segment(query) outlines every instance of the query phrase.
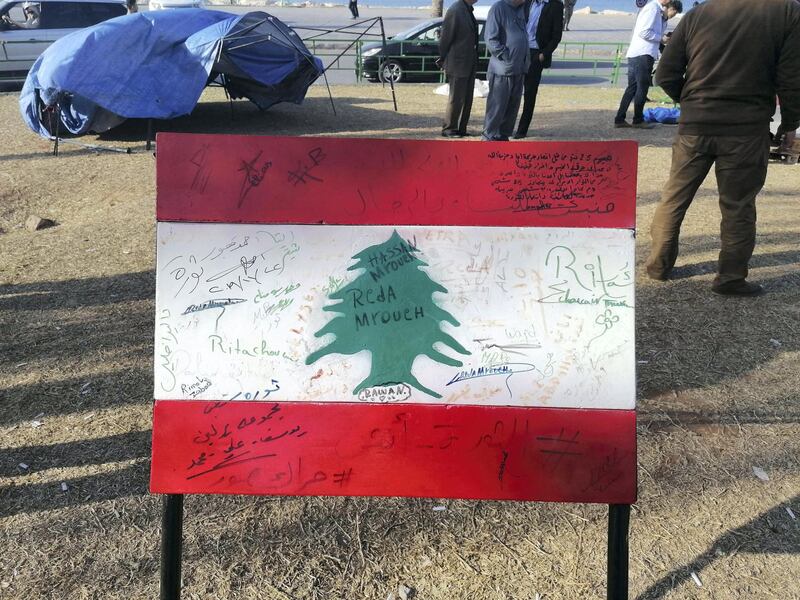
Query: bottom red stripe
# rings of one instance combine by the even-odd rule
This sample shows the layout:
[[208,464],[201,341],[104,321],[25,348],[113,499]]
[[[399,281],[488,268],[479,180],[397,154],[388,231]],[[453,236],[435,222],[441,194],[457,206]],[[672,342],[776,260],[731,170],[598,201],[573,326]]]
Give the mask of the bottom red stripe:
[[174,401],[155,402],[151,490],[156,493],[206,493],[280,495],[416,496],[420,497],[616,503],[633,503],[636,498],[636,440],[635,411],[397,404]]

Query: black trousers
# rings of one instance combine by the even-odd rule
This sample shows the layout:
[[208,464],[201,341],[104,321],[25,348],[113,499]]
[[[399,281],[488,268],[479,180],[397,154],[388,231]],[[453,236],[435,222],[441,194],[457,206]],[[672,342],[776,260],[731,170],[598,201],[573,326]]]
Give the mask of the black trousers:
[[470,116],[473,99],[475,78],[476,74],[474,69],[468,77],[460,77],[448,76],[449,86],[449,96],[443,126],[443,133],[458,133],[465,134]]
[[348,6],[349,9],[354,19],[359,17],[359,13],[357,4],[357,0],[350,0]]
[[533,116],[536,100],[544,66],[539,59],[540,49],[530,49],[531,60],[531,64],[525,77],[523,107],[516,132],[517,136],[526,136]]

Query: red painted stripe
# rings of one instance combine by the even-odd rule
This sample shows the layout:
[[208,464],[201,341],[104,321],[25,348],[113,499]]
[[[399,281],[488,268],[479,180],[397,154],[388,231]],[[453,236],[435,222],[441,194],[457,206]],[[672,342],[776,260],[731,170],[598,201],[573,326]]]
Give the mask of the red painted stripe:
[[209,493],[275,495],[403,496],[576,502],[631,503],[636,500],[636,442],[635,411],[430,405],[279,402],[156,401],[154,412],[153,455],[150,489],[155,493]]
[[502,143],[372,139],[169,134],[157,134],[157,218],[161,221],[248,223],[580,227],[633,228],[635,224],[637,145],[634,141]]

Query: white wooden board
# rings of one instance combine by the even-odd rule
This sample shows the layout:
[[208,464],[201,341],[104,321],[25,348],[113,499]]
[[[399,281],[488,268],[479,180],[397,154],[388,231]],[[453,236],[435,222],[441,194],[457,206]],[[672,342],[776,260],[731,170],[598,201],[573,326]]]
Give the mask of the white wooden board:
[[[629,409],[635,406],[634,339],[634,233],[625,229],[327,226],[158,223],[155,399],[168,399],[396,402]],[[450,314],[459,325],[441,321],[441,329],[470,353],[465,355],[437,342],[434,349],[464,364],[456,368],[420,354],[413,362],[413,375],[430,394],[412,385],[371,386],[354,394],[356,387],[370,375],[373,348],[353,354],[328,354],[307,365],[308,356],[333,342],[334,335],[313,335],[339,314],[322,309],[337,303],[328,296],[362,277],[372,286],[369,294],[345,296],[351,334],[380,331],[381,344],[390,346],[400,340],[415,311],[403,305],[403,289],[386,290],[394,275],[377,280],[364,269],[347,270],[358,262],[353,257],[371,247],[387,243],[395,229],[427,266],[400,266],[421,271],[447,291],[431,293],[431,303]]]

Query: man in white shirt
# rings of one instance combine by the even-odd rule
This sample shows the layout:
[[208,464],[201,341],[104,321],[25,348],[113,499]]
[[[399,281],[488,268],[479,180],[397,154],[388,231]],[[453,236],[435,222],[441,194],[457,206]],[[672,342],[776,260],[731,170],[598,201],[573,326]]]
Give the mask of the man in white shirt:
[[[631,127],[647,129],[655,127],[643,121],[643,112],[650,84],[654,62],[659,57],[659,46],[667,41],[665,34],[667,21],[682,11],[682,2],[678,0],[651,0],[639,11],[627,54],[628,64],[628,85],[623,95],[614,121],[615,127]],[[632,100],[634,104],[634,112],[632,124],[626,122],[626,114]]]

